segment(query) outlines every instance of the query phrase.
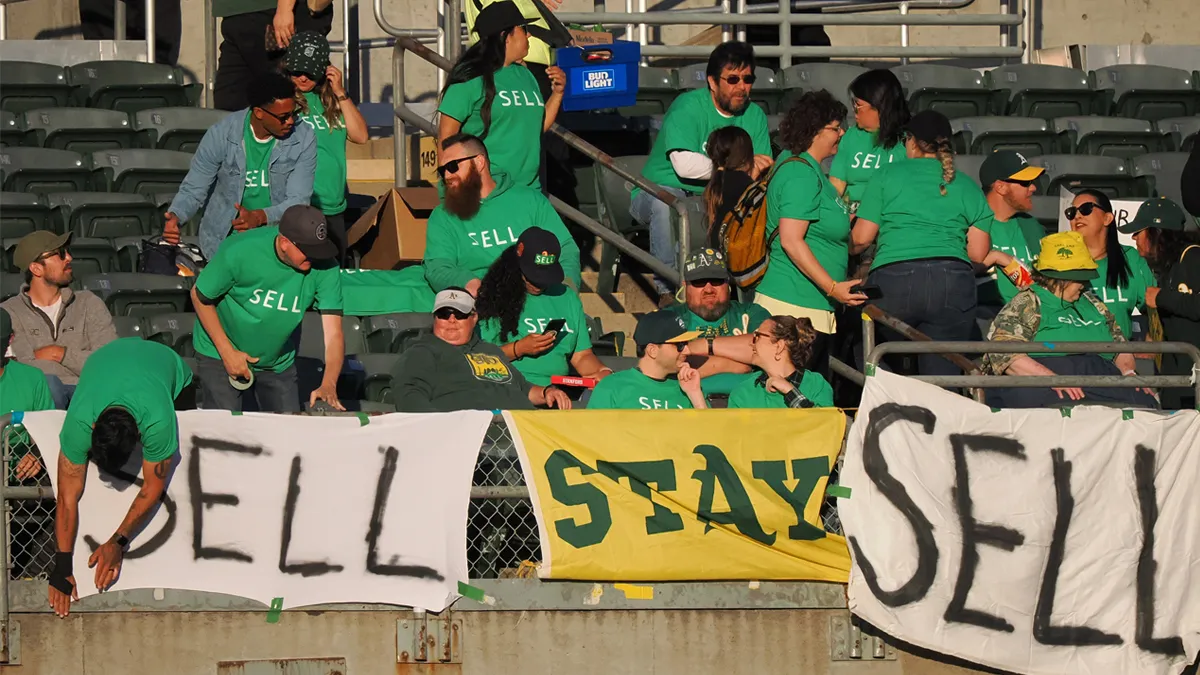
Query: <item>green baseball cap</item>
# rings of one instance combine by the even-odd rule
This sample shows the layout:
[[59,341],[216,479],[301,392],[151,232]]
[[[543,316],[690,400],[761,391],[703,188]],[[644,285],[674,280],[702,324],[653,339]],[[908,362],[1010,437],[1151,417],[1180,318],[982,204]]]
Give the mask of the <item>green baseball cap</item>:
[[330,63],[330,50],[328,42],[325,37],[314,31],[304,31],[295,34],[288,44],[285,61],[287,70],[294,73],[307,75],[311,80],[322,80]]
[[14,249],[13,258],[13,263],[19,270],[24,271],[46,253],[57,250],[65,246],[71,241],[72,233],[60,234],[45,230],[38,230],[27,235],[20,240]]
[[1033,181],[1045,172],[1044,168],[1030,165],[1024,156],[1014,151],[1000,150],[988,155],[980,167],[979,174],[980,183],[986,188],[997,181]]
[[1145,229],[1152,228],[1181,231],[1187,229],[1187,218],[1182,209],[1173,201],[1165,197],[1144,201],[1133,219],[1119,226],[1117,231],[1127,234],[1134,234]]
[[659,310],[644,315],[639,319],[634,334],[634,341],[642,348],[649,344],[670,344],[686,343],[701,336],[700,332],[693,330],[689,331],[687,325],[679,315],[669,310]]
[[709,248],[698,251],[686,261],[684,277],[685,281],[712,280],[728,280],[728,270],[722,252]]

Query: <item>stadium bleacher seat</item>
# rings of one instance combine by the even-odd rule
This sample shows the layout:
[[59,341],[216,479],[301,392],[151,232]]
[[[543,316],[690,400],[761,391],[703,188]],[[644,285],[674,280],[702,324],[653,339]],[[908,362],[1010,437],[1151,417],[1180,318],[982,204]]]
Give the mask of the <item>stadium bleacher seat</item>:
[[587,316],[588,330],[594,353],[616,356],[623,354],[625,343],[625,334],[619,331],[604,333],[601,318]]
[[1151,122],[1139,119],[1112,117],[1087,116],[1057,118],[1053,123],[1054,130],[1063,136],[1070,149],[1077,154],[1112,156],[1126,159],[1143,154],[1170,150],[1170,140],[1161,133],[1155,130]]
[[[310,311],[305,313],[301,323],[297,355],[307,358],[323,361],[325,351],[321,315],[317,312]],[[353,316],[341,316],[345,349],[345,354],[352,355],[366,351],[363,342],[362,330],[359,319]]]
[[366,353],[380,354],[401,353],[408,344],[422,333],[432,329],[432,314],[419,312],[393,313],[364,317],[362,321],[362,334]]
[[209,128],[231,113],[225,111],[186,107],[156,108],[139,111],[134,116],[134,127],[138,134],[143,147],[194,153],[203,135]]
[[1092,83],[1096,91],[1100,92],[1106,104],[1110,104],[1113,115],[1152,121],[1173,117],[1195,115],[1200,111],[1200,93],[1189,71],[1157,65],[1141,64],[1123,64],[1099,68],[1091,73]]
[[50,229],[50,209],[37,194],[18,192],[0,192],[0,229],[5,237],[21,237],[38,229]]
[[[602,364],[610,368],[615,372],[619,372],[637,367],[638,359],[636,356],[619,356],[597,355]],[[635,350],[631,347],[629,351],[633,353]]]
[[76,236],[106,238],[144,236],[162,228],[157,207],[142,195],[136,194],[92,192],[62,192],[48,194],[46,199],[56,219],[57,230],[74,232]]
[[16,295],[20,290],[23,283],[23,278],[20,273],[0,271],[0,302]]
[[362,399],[373,402],[390,404],[394,402],[391,396],[392,370],[396,362],[400,357],[396,354],[361,354],[356,357],[362,368]]
[[71,239],[69,250],[72,257],[72,266],[76,278],[88,275],[104,274],[116,271],[116,252],[111,243],[108,239],[75,236]]
[[973,154],[986,155],[998,150],[1012,150],[1026,155],[1049,154],[1058,151],[1058,137],[1049,127],[1046,121],[1040,118],[1001,116],[984,116],[980,117],[963,117],[951,120],[956,152]]
[[24,112],[21,125],[26,137],[24,145],[68,150],[82,154],[89,154],[96,151],[129,148],[134,146],[134,132],[128,116],[122,112],[89,108],[40,108]]
[[756,80],[753,86],[751,96],[752,101],[759,104],[767,114],[776,114],[781,113],[783,94],[782,82],[780,76],[770,68],[762,67],[756,67],[755,72]]
[[1200,130],[1200,115],[1196,116],[1161,119],[1155,123],[1156,127],[1160,132],[1171,136],[1174,149],[1185,152],[1190,152]]
[[914,113],[925,110],[935,110],[950,118],[983,116],[988,115],[992,94],[984,83],[984,76],[971,69],[950,65],[918,63],[898,66],[891,68],[901,83],[909,99],[909,109]]
[[868,69],[858,66],[839,63],[805,63],[788,67],[782,71],[782,84],[784,93],[781,111],[786,111],[797,97],[804,92],[825,89],[846,105],[849,113],[848,122],[853,118],[853,107],[848,89],[851,82]]
[[5,60],[3,66],[3,86],[0,90],[0,108],[18,115],[28,110],[37,108],[67,106],[71,90],[66,74],[61,66],[42,63]]
[[1088,76],[1081,71],[1065,67],[1042,64],[1012,64],[997,67],[985,74],[985,85],[995,93],[994,110],[1001,114],[1041,118],[1051,120],[1058,117],[1088,115],[1095,111],[1097,96],[1090,86]]
[[0,166],[4,175],[4,190],[24,193],[67,191],[85,191],[91,187],[90,161],[87,156],[64,150],[40,148],[14,147],[0,149]]
[[650,67],[638,67],[638,88],[635,105],[619,109],[620,114],[630,116],[664,114],[674,99],[679,93],[680,87],[674,71],[670,69]]
[[78,105],[119,111],[129,114],[145,109],[189,105],[189,100],[180,74],[175,67],[164,64],[112,60],[87,62],[67,68],[67,80],[73,88],[72,96]]
[[119,338],[134,337],[144,338],[141,321],[138,317],[122,316],[112,317],[115,329]]
[[169,346],[181,356],[186,357],[191,357],[195,355],[192,339],[196,316],[192,313],[165,313],[146,316],[142,321],[145,328],[144,335],[146,339],[158,342]]
[[0,110],[0,147],[20,146],[24,141],[23,134],[18,124],[18,118],[15,114],[6,110]]
[[92,164],[97,185],[103,185],[111,192],[138,193],[148,195],[165,192],[174,192],[186,176],[193,154],[166,150],[144,149],[98,151],[92,155]]
[[1058,231],[1059,211],[1059,197],[1055,196],[1041,195],[1035,194],[1032,198],[1033,209],[1030,215],[1034,216],[1042,225],[1046,230],[1047,234]]
[[1181,152],[1149,153],[1132,159],[1133,175],[1143,180],[1153,177],[1152,193],[1143,195],[1149,197],[1155,194],[1167,197],[1178,203],[1182,203],[1183,190],[1181,185],[1183,168],[1188,159],[1189,154]]
[[78,277],[82,288],[92,291],[105,300],[111,314],[125,316],[147,316],[160,313],[183,313],[186,308],[193,279],[186,277],[136,273],[109,273]]
[[0,272],[7,273],[19,273],[20,271],[15,266],[13,262],[13,256],[16,245],[20,239],[17,237],[0,239],[0,250],[2,250],[2,255],[3,261],[0,265]]
[[1043,193],[1050,195],[1058,195],[1061,187],[1074,192],[1084,188],[1098,189],[1113,198],[1136,198],[1149,196],[1145,187],[1135,178],[1124,160],[1114,157],[1057,154],[1029,157],[1029,163],[1047,169],[1043,178],[1047,186]]
[[[595,175],[600,211],[600,222],[628,239],[636,232],[648,230],[647,226],[635,221],[629,213],[633,185],[612,171],[600,168]],[[602,250],[598,286],[598,293],[610,293],[615,290],[617,279],[612,271],[619,253],[615,247],[604,243]],[[646,156],[614,157],[615,164],[636,175],[640,175],[646,161]]]
[[679,88],[683,90],[689,90],[707,87],[706,63],[697,63],[677,69],[676,75]]
[[956,172],[970,177],[976,184],[980,184],[979,174],[979,170],[986,156],[984,155],[956,155],[954,161]]

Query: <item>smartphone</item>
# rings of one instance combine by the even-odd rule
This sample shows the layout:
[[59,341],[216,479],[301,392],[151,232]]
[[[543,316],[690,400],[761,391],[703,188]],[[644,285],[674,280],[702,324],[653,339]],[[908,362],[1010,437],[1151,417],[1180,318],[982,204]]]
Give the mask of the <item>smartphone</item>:
[[853,287],[852,291],[866,295],[868,299],[875,300],[882,298],[882,291],[878,285],[864,283]]
[[565,319],[554,319],[549,322],[543,332],[543,335],[551,333],[556,333],[560,331],[565,327],[566,321]]

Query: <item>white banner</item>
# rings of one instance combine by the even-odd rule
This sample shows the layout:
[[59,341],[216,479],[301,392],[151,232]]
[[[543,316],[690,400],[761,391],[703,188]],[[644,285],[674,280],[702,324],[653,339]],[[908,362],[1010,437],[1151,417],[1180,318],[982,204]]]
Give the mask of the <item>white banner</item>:
[[910,643],[1006,671],[1052,675],[1178,674],[1200,653],[1200,415],[1193,411],[1170,414],[1092,407],[1077,407],[1067,416],[1049,409],[995,411],[944,390],[879,370],[869,380],[848,441],[841,482],[853,492],[838,504],[853,559],[848,595],[852,612],[885,632]]
[[[180,444],[164,502],[132,542],[114,590],[141,588],[189,589],[251,598],[267,603],[281,597],[285,607],[352,602],[396,604],[441,611],[457,597],[457,581],[467,581],[466,526],[473,469],[492,414],[480,411],[420,415],[394,414],[372,417],[366,425],[354,417],[317,417],[256,414],[234,415],[221,411],[178,412]],[[87,558],[96,545],[109,539],[127,513],[137,490],[128,481],[101,475],[90,462],[75,547],[74,571],[80,598],[97,592]],[[59,431],[66,412],[27,413],[23,418],[54,479],[59,453]],[[126,468],[139,475],[140,452]]]

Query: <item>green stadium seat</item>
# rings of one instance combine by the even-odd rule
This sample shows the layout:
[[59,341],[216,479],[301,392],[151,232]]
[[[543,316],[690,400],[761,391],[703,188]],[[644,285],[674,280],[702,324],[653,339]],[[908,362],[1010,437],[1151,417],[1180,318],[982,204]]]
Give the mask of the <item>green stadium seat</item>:
[[1097,107],[1097,96],[1090,86],[1088,76],[1081,71],[1065,67],[1042,64],[1014,64],[996,67],[985,75],[985,85],[995,93],[994,110],[1002,114],[1030,117],[1039,117],[1049,120],[1059,117],[1086,115],[1091,114]]
[[1079,154],[1111,156],[1127,159],[1143,154],[1172,150],[1169,138],[1154,129],[1152,123],[1144,120],[1130,118],[1087,116],[1083,117],[1065,117],[1054,120],[1053,125],[1055,131],[1063,136],[1069,149]]
[[1047,186],[1043,193],[1057,196],[1062,188],[1075,192],[1084,188],[1098,189],[1113,198],[1125,199],[1144,198],[1151,196],[1144,184],[1136,179],[1123,159],[1113,157],[1057,154],[1029,157],[1029,163],[1046,169],[1044,180]]
[[89,154],[97,151],[130,148],[134,146],[134,132],[128,116],[122,112],[89,108],[41,108],[24,112],[22,126],[26,136],[25,145],[68,150],[82,154]]
[[1200,111],[1200,93],[1191,72],[1163,66],[1143,64],[1124,64],[1099,68],[1091,73],[1092,83],[1095,90],[1101,93],[1106,104],[1111,104],[1112,115],[1152,121],[1173,117],[1195,115]]
[[47,194],[47,201],[55,216],[60,230],[74,232],[76,236],[109,238],[120,237],[147,236],[162,227],[157,207],[142,195],[119,193],[85,192],[66,192]]
[[956,172],[970,177],[976,184],[980,184],[979,173],[979,169],[987,155],[955,155],[954,161]]
[[826,89],[837,99],[847,106],[849,117],[853,118],[853,107],[848,89],[851,82],[860,75],[867,72],[866,68],[849,64],[835,63],[805,63],[788,67],[781,72],[784,95],[781,109],[784,113],[802,92]]
[[2,71],[3,87],[0,87],[0,109],[18,114],[35,108],[66,106],[72,89],[62,66],[41,63],[5,60],[3,64]]
[[1152,193],[1145,196],[1164,196],[1173,200],[1178,204],[1182,204],[1182,176],[1183,170],[1190,153],[1178,152],[1149,153],[1132,159],[1133,175],[1144,180],[1153,178]]
[[139,111],[134,116],[134,127],[140,136],[143,147],[194,153],[207,130],[230,114],[226,111],[186,107],[175,108],[156,108]]
[[956,153],[987,155],[997,150],[1010,150],[1027,155],[1050,154],[1059,150],[1058,138],[1044,119],[1036,118],[1001,116],[984,116],[980,117],[962,117],[951,120]]
[[[635,221],[630,214],[633,185],[612,171],[605,169],[598,169],[595,176],[597,193],[599,200],[600,221],[610,229],[628,238],[637,232],[648,231],[648,225]],[[608,244],[603,244],[599,271],[598,292],[603,294],[615,291],[617,278],[614,273],[614,267],[618,260],[619,253],[616,248]],[[647,160],[647,156],[628,156],[614,158],[615,164],[636,175],[640,175]]]
[[113,316],[146,316],[163,313],[183,313],[188,303],[193,279],[188,277],[138,273],[114,273],[79,276],[82,289],[93,291],[104,300]]
[[366,353],[376,354],[401,353],[408,344],[422,334],[431,330],[433,321],[432,313],[411,312],[409,313],[395,313],[364,317],[362,321],[362,333]]
[[182,77],[175,67],[164,64],[112,60],[87,62],[67,68],[68,81],[74,89],[72,95],[78,105],[119,111],[130,114],[144,109],[190,105]]
[[143,318],[144,338],[169,346],[182,357],[194,357],[195,352],[192,340],[196,317],[195,313],[172,313],[154,314]]
[[0,229],[5,237],[21,237],[36,230],[51,229],[50,209],[37,194],[20,192],[0,192]]
[[671,103],[681,90],[675,73],[672,69],[648,67],[638,67],[638,88],[635,105],[618,109],[619,113],[626,116],[636,116],[656,114],[665,114]]
[[935,110],[952,119],[960,117],[975,117],[988,115],[992,94],[985,84],[983,75],[971,69],[949,65],[920,63],[898,66],[891,68],[901,83],[909,99],[909,108],[914,113],[926,110]]
[[193,154],[166,150],[144,149],[97,151],[92,156],[96,185],[105,187],[108,191],[148,195],[176,191],[188,172]]
[[3,170],[4,180],[3,189],[10,192],[41,193],[64,191],[85,191],[91,188],[90,160],[85,156],[65,150],[38,148],[15,147],[0,149],[0,170]]
[[1169,134],[1173,141],[1174,148],[1179,151],[1190,152],[1200,132],[1200,116],[1192,116],[1162,119],[1155,123],[1156,127],[1161,133]]
[[116,271],[116,252],[111,242],[106,239],[76,236],[72,238],[69,247],[69,251],[72,257],[72,266],[75,277],[79,278],[89,275],[105,274]]
[[0,147],[21,146],[24,140],[24,135],[19,125],[17,115],[6,110],[0,110]]
[[23,277],[20,273],[0,271],[0,302],[16,295],[20,290],[23,283]]
[[119,338],[134,337],[143,338],[145,337],[140,318],[127,316],[117,316],[112,318],[117,334]]

